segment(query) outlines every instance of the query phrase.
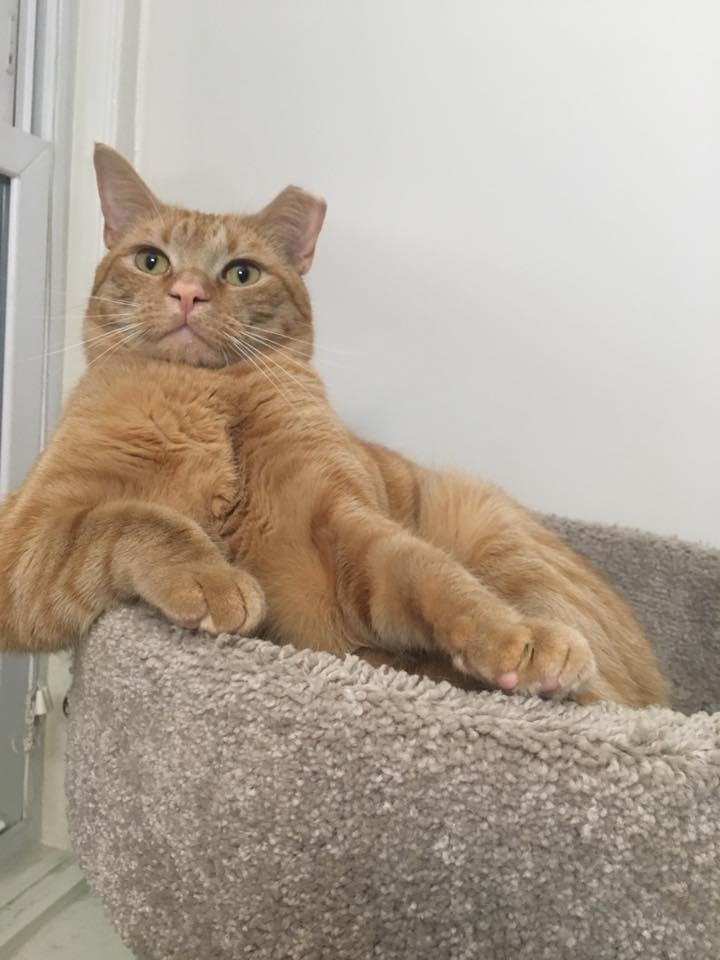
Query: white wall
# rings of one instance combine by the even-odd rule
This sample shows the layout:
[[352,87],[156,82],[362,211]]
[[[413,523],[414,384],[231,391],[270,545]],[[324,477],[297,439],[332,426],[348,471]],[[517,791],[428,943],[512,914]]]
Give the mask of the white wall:
[[82,326],[96,266],[105,252],[102,223],[92,161],[94,141],[111,143],[132,161],[134,154],[135,132],[135,96],[137,87],[141,0],[84,0],[76,5],[77,21],[74,25],[76,56],[69,187],[70,199],[68,222],[68,254],[65,313],[66,319],[63,382],[65,394],[74,385],[85,367],[82,346]]
[[720,35],[720,7],[715,0],[481,0],[407,0],[278,0],[265,4],[155,0],[144,2],[135,160],[162,198],[213,210],[254,209],[290,181],[326,196],[330,209],[311,279],[320,343],[349,353],[320,350],[319,363],[339,412],[358,430],[428,462],[466,466],[496,480],[533,507],[720,542]]

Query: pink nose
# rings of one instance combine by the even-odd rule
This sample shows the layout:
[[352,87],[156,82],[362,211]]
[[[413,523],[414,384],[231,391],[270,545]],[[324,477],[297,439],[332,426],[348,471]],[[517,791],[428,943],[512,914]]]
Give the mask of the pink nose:
[[179,301],[181,311],[183,315],[188,316],[198,302],[207,302],[208,298],[204,288],[198,283],[193,281],[177,280],[170,289],[169,296]]

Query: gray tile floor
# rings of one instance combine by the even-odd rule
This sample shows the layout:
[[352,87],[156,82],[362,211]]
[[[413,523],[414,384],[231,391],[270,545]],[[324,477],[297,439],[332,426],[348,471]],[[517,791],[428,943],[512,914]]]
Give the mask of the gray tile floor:
[[26,943],[14,955],[13,960],[133,960],[133,956],[123,945],[113,930],[99,902],[88,893],[83,895],[51,919]]

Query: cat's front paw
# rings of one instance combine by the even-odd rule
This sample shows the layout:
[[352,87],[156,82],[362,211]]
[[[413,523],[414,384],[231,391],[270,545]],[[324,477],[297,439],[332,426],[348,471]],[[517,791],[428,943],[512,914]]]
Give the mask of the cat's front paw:
[[503,624],[470,637],[468,633],[468,622],[464,623],[454,641],[453,663],[461,671],[476,676],[507,692],[519,691],[565,697],[584,690],[597,674],[596,663],[588,641],[574,628],[557,622],[537,620],[524,620],[519,622]]
[[264,618],[266,610],[265,598],[261,587],[251,575],[222,561],[212,563],[180,564],[155,571],[143,590],[143,598],[163,612],[170,620],[192,629],[201,629],[213,634],[225,633],[247,635],[254,633]]

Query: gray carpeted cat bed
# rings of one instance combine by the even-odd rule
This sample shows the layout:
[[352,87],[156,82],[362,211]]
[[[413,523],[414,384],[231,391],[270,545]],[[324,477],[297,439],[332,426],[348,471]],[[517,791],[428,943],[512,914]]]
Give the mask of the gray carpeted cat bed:
[[75,849],[93,888],[105,902],[121,935],[141,960],[370,960],[519,960],[525,958],[716,960],[720,955],[720,714],[706,714],[720,706],[720,552],[629,531],[549,521],[625,592],[655,642],[673,687],[678,711],[561,705],[494,694],[469,693],[359,662],[244,639],[230,646],[173,628],[143,608],[125,608],[102,619],[77,661],[69,727],[67,788]]

